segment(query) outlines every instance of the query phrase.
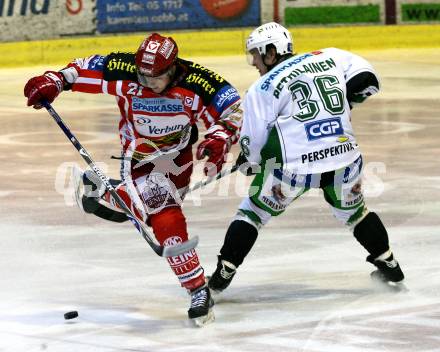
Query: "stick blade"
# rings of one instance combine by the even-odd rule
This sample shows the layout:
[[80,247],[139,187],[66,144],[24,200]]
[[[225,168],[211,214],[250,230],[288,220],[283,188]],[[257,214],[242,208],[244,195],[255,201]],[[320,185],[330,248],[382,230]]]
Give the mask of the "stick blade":
[[194,236],[194,237],[182,243],[175,245],[162,247],[164,248],[162,254],[163,257],[170,257],[177,256],[181,254],[185,253],[196,247],[199,241],[199,240],[198,236]]

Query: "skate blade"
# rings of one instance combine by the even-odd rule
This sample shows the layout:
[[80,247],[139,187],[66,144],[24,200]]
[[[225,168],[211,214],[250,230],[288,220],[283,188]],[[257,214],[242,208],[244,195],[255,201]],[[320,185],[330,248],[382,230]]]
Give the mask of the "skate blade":
[[222,302],[223,297],[222,296],[222,292],[224,291],[218,291],[211,289],[210,290],[211,294],[211,298],[212,298],[215,304]]
[[206,276],[206,280],[208,283],[208,287],[210,291],[211,295],[212,300],[213,298],[214,303],[219,303],[217,302],[221,301],[221,295],[223,291],[224,290],[216,290],[210,287],[209,286],[209,281],[211,277],[212,276]]
[[214,313],[212,309],[209,309],[209,311],[207,315],[201,317],[190,319],[191,323],[196,327],[202,327],[208,324],[213,322],[215,319]]
[[409,290],[403,282],[397,282],[387,281],[382,278],[377,272],[378,271],[375,271],[370,274],[372,280],[376,285],[379,288],[386,291],[391,292],[408,292]]

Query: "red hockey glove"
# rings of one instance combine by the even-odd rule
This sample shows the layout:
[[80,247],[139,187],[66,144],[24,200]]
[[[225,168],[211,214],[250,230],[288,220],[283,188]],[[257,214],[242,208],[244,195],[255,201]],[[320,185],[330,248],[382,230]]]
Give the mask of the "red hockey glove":
[[226,154],[229,152],[231,143],[229,137],[225,132],[221,131],[217,131],[207,136],[206,135],[206,139],[200,143],[197,149],[196,156],[197,159],[200,160],[207,156],[208,156],[207,162],[205,163],[204,170],[205,175],[209,176],[213,176],[221,171],[223,165],[226,160]]
[[36,109],[42,108],[41,101],[45,100],[51,104],[59,94],[59,93],[63,91],[63,77],[61,73],[52,71],[47,71],[43,75],[31,78],[27,83],[24,88],[24,94],[28,99],[27,106],[32,106]]

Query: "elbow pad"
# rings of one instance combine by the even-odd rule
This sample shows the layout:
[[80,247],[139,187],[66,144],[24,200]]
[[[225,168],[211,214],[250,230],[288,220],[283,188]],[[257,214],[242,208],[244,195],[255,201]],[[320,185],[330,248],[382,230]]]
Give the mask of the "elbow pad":
[[352,105],[363,102],[370,96],[376,94],[379,90],[379,82],[375,74],[371,72],[365,71],[354,76],[346,83],[347,93],[347,99],[351,106]]

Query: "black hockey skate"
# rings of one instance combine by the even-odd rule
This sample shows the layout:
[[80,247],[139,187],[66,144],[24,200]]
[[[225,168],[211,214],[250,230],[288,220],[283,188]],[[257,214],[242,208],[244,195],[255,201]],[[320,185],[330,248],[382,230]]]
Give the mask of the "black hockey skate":
[[212,309],[214,302],[211,296],[209,288],[205,285],[191,292],[191,305],[188,311],[188,315],[189,319],[193,322],[195,326],[200,327],[205,325],[215,320],[214,314]]
[[233,278],[236,273],[236,269],[235,265],[227,261],[223,260],[219,257],[216,270],[214,272],[208,279],[208,285],[211,290],[215,293],[219,294],[229,286]]
[[378,270],[373,271],[370,275],[373,281],[380,284],[393,292],[409,291],[403,283],[404,275],[399,264],[394,258],[392,253],[388,258],[384,259],[374,259],[370,254],[366,260],[376,266]]

